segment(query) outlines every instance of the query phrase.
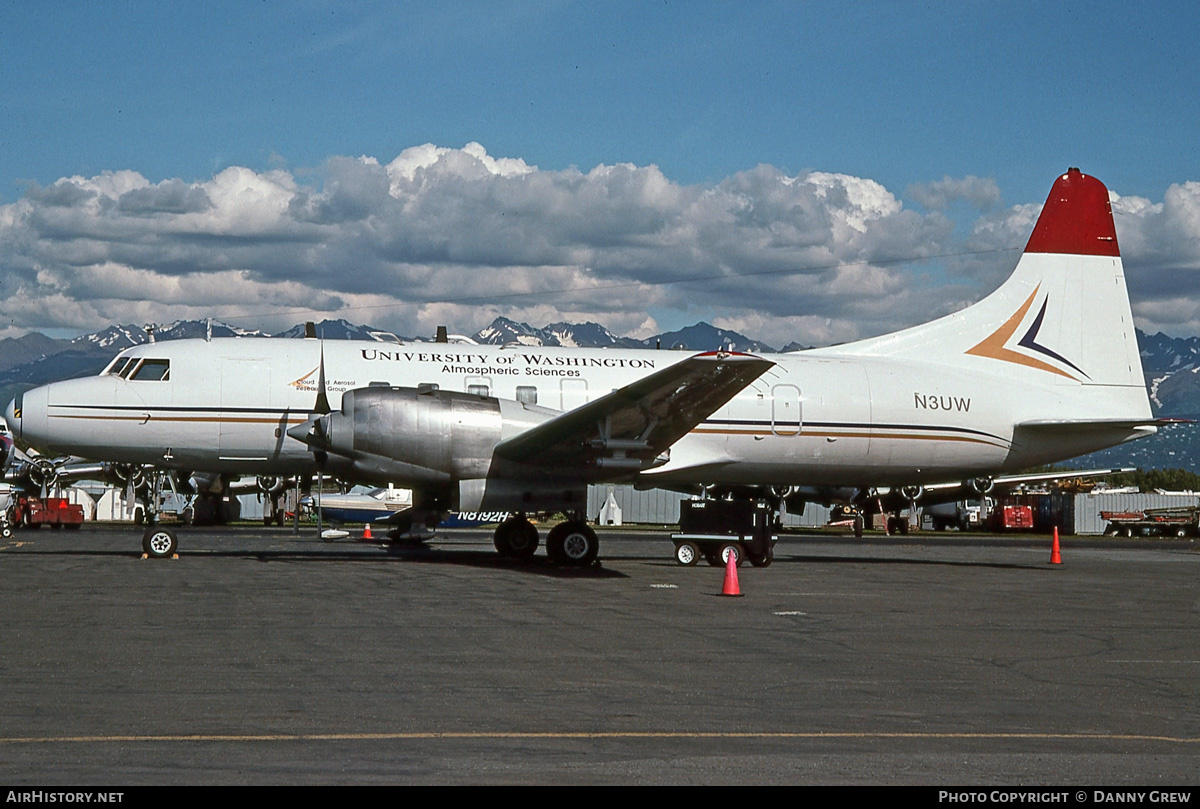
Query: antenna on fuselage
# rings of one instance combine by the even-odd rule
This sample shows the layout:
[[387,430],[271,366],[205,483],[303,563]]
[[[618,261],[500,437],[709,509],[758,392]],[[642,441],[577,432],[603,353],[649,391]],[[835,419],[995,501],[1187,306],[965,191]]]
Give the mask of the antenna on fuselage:
[[156,342],[155,339],[156,324],[145,324],[144,329],[147,335],[148,343],[153,344]]

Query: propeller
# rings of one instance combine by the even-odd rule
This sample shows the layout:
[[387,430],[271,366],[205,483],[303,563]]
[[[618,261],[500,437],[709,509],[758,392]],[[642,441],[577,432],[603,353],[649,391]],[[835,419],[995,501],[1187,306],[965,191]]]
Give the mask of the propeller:
[[312,452],[317,468],[317,489],[316,493],[318,532],[318,536],[324,537],[320,497],[325,465],[328,459],[329,435],[329,416],[332,410],[328,400],[324,364],[324,354],[322,341],[320,354],[317,396],[309,418],[303,423],[286,431],[289,436],[306,444]]
[[57,482],[59,475],[57,464],[49,458],[41,457],[32,458],[28,474],[30,481],[41,489],[41,497],[46,497],[48,492]]

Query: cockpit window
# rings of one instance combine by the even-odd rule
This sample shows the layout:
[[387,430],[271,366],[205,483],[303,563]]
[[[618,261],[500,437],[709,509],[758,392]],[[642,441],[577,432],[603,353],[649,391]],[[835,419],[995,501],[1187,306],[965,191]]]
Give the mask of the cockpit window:
[[101,375],[111,375],[124,377],[132,368],[136,361],[136,357],[117,356],[102,373]]
[[122,371],[121,375],[131,380],[144,381],[169,381],[169,359],[143,359],[132,372]]

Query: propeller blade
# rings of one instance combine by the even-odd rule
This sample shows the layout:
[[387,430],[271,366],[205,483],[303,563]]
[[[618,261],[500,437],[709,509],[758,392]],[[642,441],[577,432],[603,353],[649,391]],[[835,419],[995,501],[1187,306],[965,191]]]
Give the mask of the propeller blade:
[[314,412],[323,415],[330,413],[331,409],[328,399],[326,389],[326,382],[324,366],[324,362],[323,343],[322,342],[320,353],[319,375],[318,388]]

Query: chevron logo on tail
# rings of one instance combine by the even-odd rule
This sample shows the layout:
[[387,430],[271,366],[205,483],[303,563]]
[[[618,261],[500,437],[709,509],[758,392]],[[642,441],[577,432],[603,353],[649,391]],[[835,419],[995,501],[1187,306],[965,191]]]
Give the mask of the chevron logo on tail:
[[[982,341],[964,353],[971,355],[985,357],[1041,370],[1078,381],[1082,379],[1043,360],[1008,346],[1038,295],[1040,283],[1018,309],[1004,324]],[[1040,344],[1037,340],[1046,312],[1049,299],[1048,295],[1042,302],[1040,310],[1022,337],[1016,342],[1016,347],[1051,359],[1074,370],[1084,378],[1090,378],[1083,370],[1060,354]]]

